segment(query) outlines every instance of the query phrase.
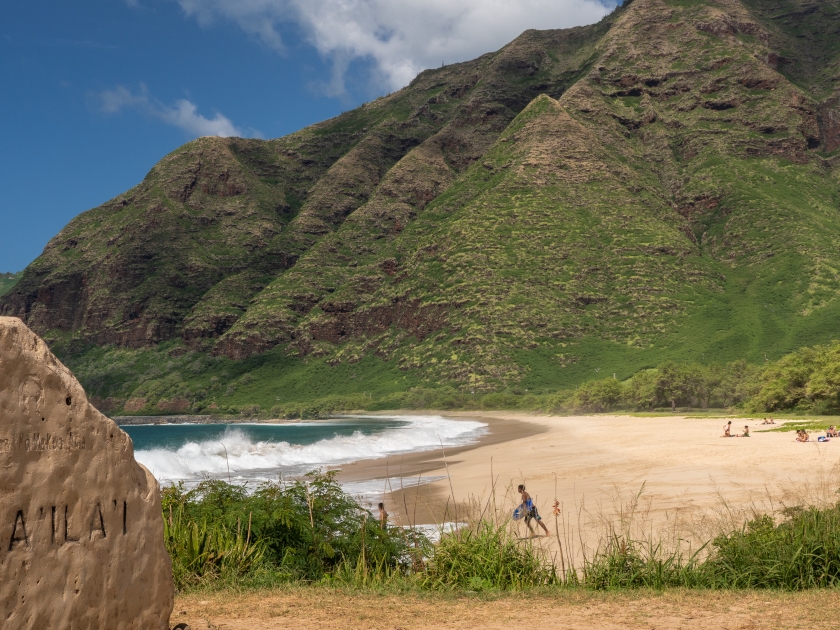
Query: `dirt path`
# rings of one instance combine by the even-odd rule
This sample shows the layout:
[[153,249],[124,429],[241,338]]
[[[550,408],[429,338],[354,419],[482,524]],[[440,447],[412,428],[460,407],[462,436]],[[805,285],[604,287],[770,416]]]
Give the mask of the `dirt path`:
[[259,592],[203,594],[178,597],[171,624],[187,622],[193,630],[365,629],[412,630],[429,628],[507,630],[524,624],[531,627],[564,630],[608,630],[631,629],[658,630],[743,630],[803,628],[837,628],[836,613],[828,603],[837,595],[820,591],[798,594],[669,591],[663,594],[607,594],[578,591],[542,595],[460,596],[409,593],[399,594],[358,593],[313,587]]

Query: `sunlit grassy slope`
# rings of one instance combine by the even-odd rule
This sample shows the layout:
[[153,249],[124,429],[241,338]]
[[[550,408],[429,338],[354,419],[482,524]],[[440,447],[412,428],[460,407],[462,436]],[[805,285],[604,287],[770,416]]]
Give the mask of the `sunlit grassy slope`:
[[0,296],[8,292],[11,288],[15,286],[22,276],[22,271],[17,273],[8,273],[0,274]]

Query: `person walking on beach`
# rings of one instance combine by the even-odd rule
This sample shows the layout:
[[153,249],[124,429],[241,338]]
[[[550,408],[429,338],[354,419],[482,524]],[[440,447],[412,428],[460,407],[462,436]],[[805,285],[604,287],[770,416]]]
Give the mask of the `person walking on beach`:
[[533,533],[530,523],[531,520],[536,520],[538,524],[544,531],[546,536],[549,536],[549,531],[542,521],[537,509],[533,502],[532,498],[526,490],[524,484],[520,484],[517,489],[521,494],[521,503],[520,508],[525,515],[525,522],[531,532]]
[[389,516],[384,507],[384,503],[380,502],[378,505],[379,513],[379,521],[381,528],[385,529],[387,525],[388,517]]

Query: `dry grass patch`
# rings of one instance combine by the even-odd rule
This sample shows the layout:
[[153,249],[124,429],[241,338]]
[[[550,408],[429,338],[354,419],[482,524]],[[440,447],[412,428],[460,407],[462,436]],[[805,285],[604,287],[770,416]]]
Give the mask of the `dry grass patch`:
[[834,592],[816,591],[795,594],[770,592],[691,592],[676,590],[662,592],[596,593],[578,590],[549,590],[524,593],[489,595],[366,592],[315,587],[291,587],[277,590],[237,592],[198,593],[178,596],[171,624],[187,622],[193,630],[246,630],[362,628],[378,629],[463,628],[506,629],[524,623],[534,627],[557,629],[613,629],[698,630],[710,628],[731,629],[836,628],[836,614],[827,602],[835,598]]

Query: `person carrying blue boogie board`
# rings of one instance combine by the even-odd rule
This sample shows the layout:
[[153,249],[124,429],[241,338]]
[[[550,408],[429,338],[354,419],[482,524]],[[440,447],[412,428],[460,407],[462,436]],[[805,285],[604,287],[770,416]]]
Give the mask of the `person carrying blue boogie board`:
[[517,489],[521,494],[521,504],[514,512],[514,520],[517,520],[524,515],[526,524],[533,535],[534,531],[530,524],[531,520],[536,520],[540,527],[545,531],[545,535],[549,536],[549,531],[542,521],[537,509],[533,502],[532,498],[526,490],[524,484],[520,484]]

